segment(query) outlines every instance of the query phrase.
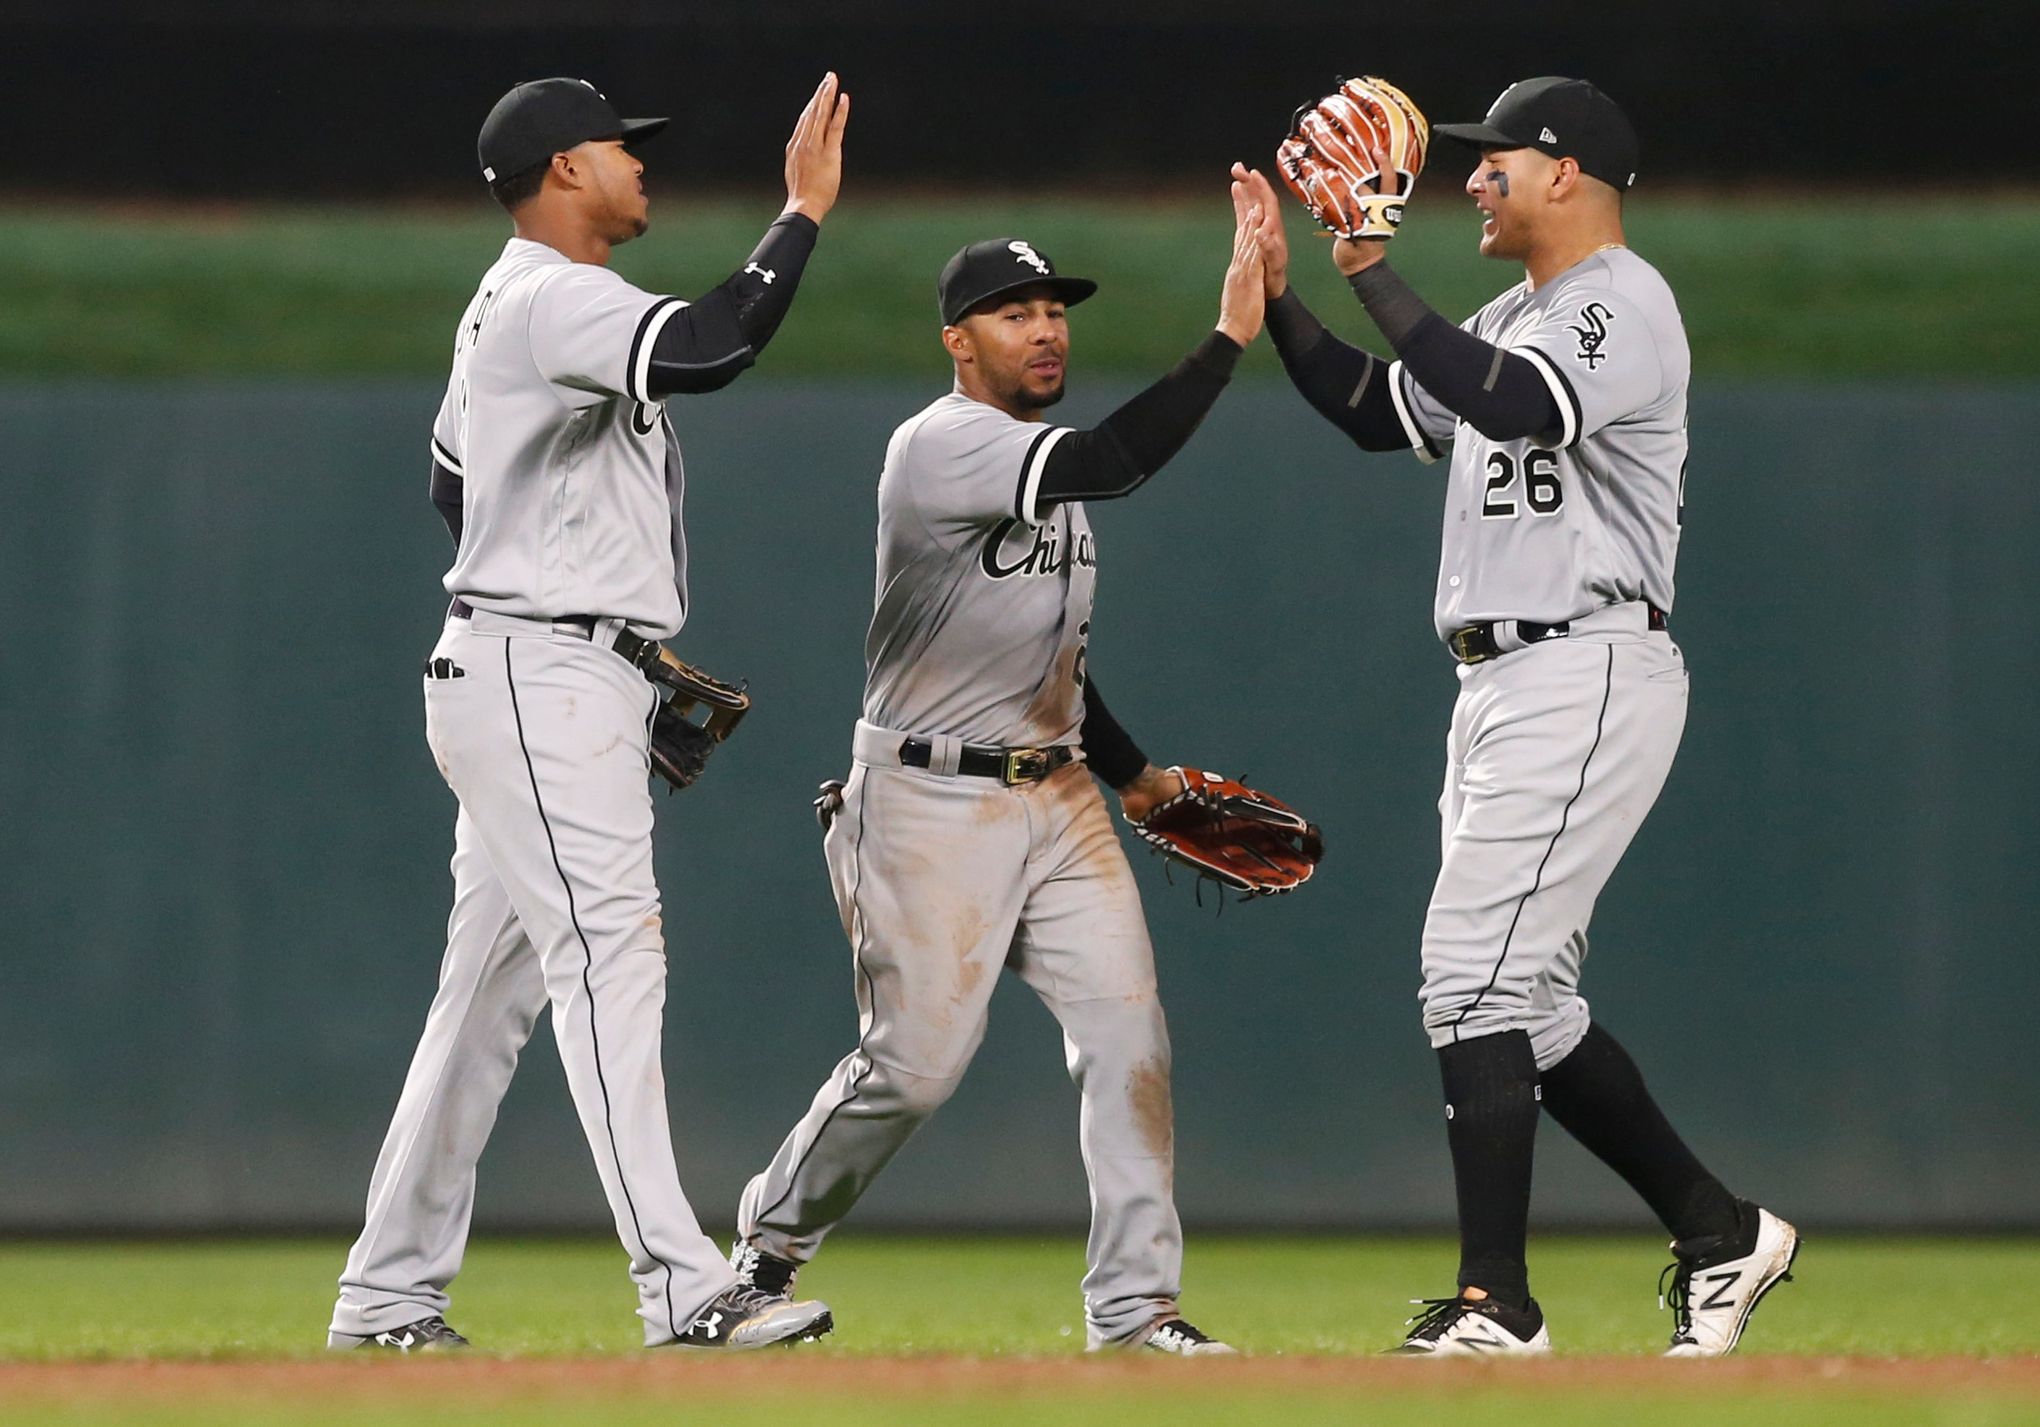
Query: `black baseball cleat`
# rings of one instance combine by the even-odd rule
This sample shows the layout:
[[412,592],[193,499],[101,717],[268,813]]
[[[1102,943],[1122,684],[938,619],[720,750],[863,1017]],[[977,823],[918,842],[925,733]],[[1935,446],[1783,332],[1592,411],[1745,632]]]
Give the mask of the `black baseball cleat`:
[[1790,1270],[1801,1243],[1796,1227],[1748,1201],[1737,1200],[1739,1233],[1672,1243],[1674,1260],[1660,1276],[1660,1306],[1673,1309],[1676,1324],[1665,1357],[1702,1358],[1723,1356],[1733,1351],[1758,1303],[1776,1284],[1791,1280]]
[[327,1346],[329,1350],[349,1350],[366,1347],[402,1353],[458,1351],[469,1347],[469,1341],[450,1326],[443,1317],[435,1315],[397,1329],[361,1336],[329,1331]]
[[739,1286],[757,1290],[777,1299],[791,1301],[799,1264],[766,1252],[739,1238],[733,1243],[729,1261],[736,1274]]
[[1549,1354],[1552,1346],[1542,1311],[1533,1298],[1520,1310],[1492,1299],[1470,1300],[1457,1296],[1438,1300],[1411,1300],[1428,1311],[1405,1322],[1412,1327],[1401,1346],[1388,1350],[1390,1354],[1417,1357],[1489,1357]]
[[1171,1317],[1161,1321],[1142,1342],[1143,1349],[1179,1356],[1238,1356],[1239,1350],[1206,1334],[1181,1317]]
[[812,1341],[832,1331],[834,1321],[827,1305],[818,1301],[793,1301],[775,1296],[762,1289],[737,1285],[714,1300],[672,1345],[688,1348],[742,1350]]

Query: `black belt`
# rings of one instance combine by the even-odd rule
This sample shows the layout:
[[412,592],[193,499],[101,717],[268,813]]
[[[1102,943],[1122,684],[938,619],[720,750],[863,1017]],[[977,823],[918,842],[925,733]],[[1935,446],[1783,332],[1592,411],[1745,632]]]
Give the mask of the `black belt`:
[[[642,672],[647,672],[660,661],[661,645],[656,641],[643,639],[626,629],[620,629],[608,646]],[[585,615],[554,617],[549,621],[556,630],[563,630],[593,642],[600,617]],[[451,618],[467,620],[476,612],[465,600],[455,596],[448,607]]]
[[[1073,761],[1075,752],[1068,744],[1044,748],[1001,748],[965,746],[960,753],[957,771],[960,775],[996,778],[1010,786],[1042,779]],[[931,767],[933,747],[929,742],[908,738],[898,748],[901,765],[923,769]]]
[[[1483,622],[1454,631],[1447,640],[1448,646],[1460,661],[1467,664],[1485,662],[1505,652],[1496,641],[1493,622]],[[1568,637],[1571,622],[1564,621],[1549,625],[1528,621],[1516,621],[1516,633],[1526,646],[1548,640]],[[1647,626],[1651,632],[1662,632],[1668,629],[1668,616],[1655,605],[1648,605]]]

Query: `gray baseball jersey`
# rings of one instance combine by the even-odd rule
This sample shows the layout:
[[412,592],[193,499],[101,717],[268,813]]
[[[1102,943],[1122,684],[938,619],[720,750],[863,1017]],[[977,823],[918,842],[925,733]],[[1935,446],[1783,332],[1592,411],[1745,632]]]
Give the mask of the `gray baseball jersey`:
[[505,615],[544,618],[584,615],[621,618],[641,637],[670,638],[685,620],[686,555],[681,513],[685,478],[678,442],[663,407],[645,387],[658,331],[685,302],[643,292],[605,267],[574,262],[550,246],[514,237],[480,283],[457,331],[450,381],[433,429],[433,457],[463,478],[465,510],[460,547],[444,586],[475,608]]
[[1170,1052],[1140,897],[1104,799],[1082,762],[1018,785],[962,773],[932,747],[929,767],[902,765],[902,733],[930,741],[1010,747],[1079,742],[1095,564],[1094,544],[1081,502],[1037,508],[1045,457],[1069,433],[951,393],[894,431],[879,484],[878,570],[864,713],[853,738],[854,764],[824,846],[855,969],[860,1035],[766,1168],[746,1186],[738,1210],[740,1244],[806,1263],[892,1158],[958,1085],[983,1037],[999,970],[1010,969],[1036,990],[1063,1027],[1067,1067],[1080,1092],[1079,1139],[1093,1207],[1084,1290],[1087,1346],[1135,1345],[1177,1313],[1183,1238],[1175,1205]]
[[866,640],[867,683],[863,717],[875,726],[921,735],[947,735],[989,746],[1043,746],[1078,742],[1083,714],[1082,677],[1095,580],[1095,543],[1083,507],[1076,501],[1035,509],[1046,454],[1070,429],[1026,422],[958,393],[951,392],[900,426],[890,441],[880,481],[876,607]]
[[1628,249],[1608,249],[1590,256],[1534,292],[1522,283],[1488,303],[1462,326],[1474,335],[1531,361],[1548,384],[1560,410],[1561,428],[1535,439],[1492,441],[1454,415],[1395,363],[1389,386],[1412,447],[1428,463],[1453,448],[1434,618],[1441,638],[1472,623],[1515,618],[1549,624],[1576,619],[1605,606],[1644,599],[1669,613],[1683,499],[1690,355],[1681,317],[1669,287],[1653,267]]

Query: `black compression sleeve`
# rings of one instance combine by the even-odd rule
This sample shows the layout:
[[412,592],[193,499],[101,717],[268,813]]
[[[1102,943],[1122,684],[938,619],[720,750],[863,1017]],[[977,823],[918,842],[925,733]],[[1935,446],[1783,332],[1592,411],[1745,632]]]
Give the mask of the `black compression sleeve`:
[[1544,436],[1562,430],[1562,416],[1548,385],[1530,360],[1477,338],[1434,312],[1384,261],[1353,275],[1350,284],[1411,375],[1432,396],[1491,440]]
[[463,524],[463,478],[435,459],[430,478],[430,498],[448,527],[456,546],[460,543]]
[[1148,765],[1148,758],[1108,711],[1094,679],[1087,676],[1084,688],[1085,711],[1080,734],[1080,742],[1092,771],[1112,788],[1122,789],[1133,783]]
[[1108,500],[1127,496],[1179,451],[1203,420],[1230,379],[1243,348],[1216,330],[1165,376],[1120,407],[1094,429],[1073,433],[1052,447],[1042,467],[1037,509],[1065,500]]
[[794,295],[819,234],[819,225],[803,214],[784,214],[770,226],[744,268],[723,284],[735,303],[737,321],[754,352],[762,352],[790,309]]
[[1280,360],[1297,389],[1313,407],[1363,449],[1373,451],[1404,450],[1410,445],[1389,392],[1389,364],[1329,333],[1290,287],[1267,306],[1267,327]]
[[744,267],[693,303],[673,313],[662,326],[651,353],[647,387],[654,396],[715,391],[727,385],[752,364],[787,314],[820,228],[804,215],[786,214],[772,224]]

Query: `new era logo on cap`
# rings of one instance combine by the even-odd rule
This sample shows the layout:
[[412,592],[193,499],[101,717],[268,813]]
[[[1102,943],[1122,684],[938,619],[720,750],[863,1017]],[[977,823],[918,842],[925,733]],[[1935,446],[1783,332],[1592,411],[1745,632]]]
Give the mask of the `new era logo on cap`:
[[1543,127],[1540,131],[1540,138],[1542,142],[1551,143],[1558,143],[1557,137],[1549,127]]

